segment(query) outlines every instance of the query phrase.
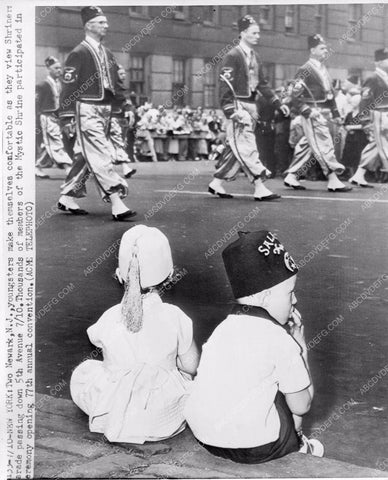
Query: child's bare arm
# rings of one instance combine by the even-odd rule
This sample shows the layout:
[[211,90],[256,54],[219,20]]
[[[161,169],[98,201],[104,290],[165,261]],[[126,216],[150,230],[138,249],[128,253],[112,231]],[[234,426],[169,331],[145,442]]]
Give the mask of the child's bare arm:
[[179,369],[189,374],[194,376],[196,374],[198,365],[199,364],[200,354],[197,346],[194,340],[193,340],[191,345],[188,351],[184,354],[178,356],[177,361],[177,365]]
[[310,410],[312,398],[309,392],[308,387],[298,392],[292,393],[288,393],[284,394],[288,406],[293,414],[298,416],[302,416]]

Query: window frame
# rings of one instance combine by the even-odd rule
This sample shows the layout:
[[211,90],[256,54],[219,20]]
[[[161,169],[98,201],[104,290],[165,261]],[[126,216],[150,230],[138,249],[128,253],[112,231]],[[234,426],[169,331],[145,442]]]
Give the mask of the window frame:
[[[285,5],[284,21],[283,23],[284,27],[284,31],[286,35],[297,35],[299,32],[299,5],[297,4],[288,4],[290,5]],[[288,30],[289,27],[287,27],[286,22],[286,18],[291,18],[292,20],[292,30]],[[290,8],[291,10],[292,15],[289,16]]]
[[[148,5],[137,5],[133,6],[128,6],[128,13],[130,17],[138,17],[136,18],[143,17],[149,17],[149,10]],[[132,10],[135,8],[140,8],[141,10],[142,11],[138,11]]]
[[[203,97],[203,108],[214,108],[217,104],[217,72],[215,68],[211,68],[204,73],[203,78],[203,90],[204,94]],[[212,89],[212,97],[210,105],[206,105],[205,98],[205,88],[207,87]],[[212,58],[204,58],[204,65],[212,64]],[[211,73],[211,78],[209,77]]]
[[[146,95],[146,87],[147,89],[146,80],[146,57],[142,55],[135,54],[130,56],[129,68],[128,72],[129,90],[131,91],[135,91],[139,98]],[[141,59],[142,64],[142,68],[133,68],[134,59]],[[135,72],[142,71],[142,80],[133,79],[133,74],[134,70]],[[143,85],[140,92],[137,88],[133,88],[134,85],[138,85],[140,84]]]

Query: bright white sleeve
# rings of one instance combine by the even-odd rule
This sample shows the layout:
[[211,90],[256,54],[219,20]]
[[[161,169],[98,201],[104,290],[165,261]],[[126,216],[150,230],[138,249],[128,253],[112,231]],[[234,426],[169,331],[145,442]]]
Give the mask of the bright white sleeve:
[[112,307],[105,311],[101,316],[97,322],[90,326],[87,330],[87,334],[91,343],[97,347],[102,348],[106,330],[107,329],[111,330],[113,321],[116,315],[120,308],[120,304]]

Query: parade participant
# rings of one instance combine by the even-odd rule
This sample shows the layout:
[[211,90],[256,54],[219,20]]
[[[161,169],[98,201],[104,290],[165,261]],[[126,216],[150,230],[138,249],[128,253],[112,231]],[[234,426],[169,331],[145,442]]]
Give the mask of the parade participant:
[[[295,308],[296,299],[294,292],[298,269],[293,259],[273,234],[267,231],[253,232],[239,232],[239,239],[228,245],[222,253],[225,268],[237,303],[224,321],[218,325],[203,348],[197,375],[184,411],[186,419],[197,440],[212,454],[241,463],[261,463],[298,451],[323,456],[323,446],[319,441],[306,439],[302,432],[302,416],[309,411],[313,395],[313,390],[307,362],[307,350],[300,315]],[[283,327],[289,323],[290,334]]]
[[353,176],[359,164],[362,152],[368,142],[366,134],[363,129],[360,119],[360,111],[361,91],[360,87],[355,86],[347,90],[347,102],[351,109],[347,114],[344,121],[344,127],[347,131],[344,148],[341,161],[346,168],[347,178]]
[[103,433],[110,442],[143,443],[147,441],[159,441],[177,434],[185,428],[183,409],[191,382],[191,376],[196,374],[199,356],[193,336],[192,322],[179,307],[163,302],[158,293],[174,270],[170,246],[167,238],[159,229],[138,225],[125,232],[120,243],[117,277],[125,286],[125,292],[121,303],[110,308],[87,331],[90,340],[96,347],[101,348],[104,360],[86,360],[75,369],[71,378],[70,387],[72,399],[89,417],[89,431]]
[[362,152],[360,162],[356,172],[348,181],[361,187],[371,187],[365,179],[366,170],[376,171],[379,167],[381,172],[388,173],[388,48],[375,50],[375,71],[363,84],[360,108],[360,117],[369,135],[369,142]]
[[341,174],[346,168],[336,160],[333,140],[327,122],[340,122],[340,116],[336,104],[331,80],[324,63],[329,53],[327,46],[321,35],[317,34],[308,37],[308,47],[310,51],[310,58],[303,66],[298,69],[292,92],[294,106],[301,117],[304,134],[295,148],[292,162],[286,171],[287,175],[284,180],[285,186],[298,190],[306,190],[298,181],[298,174],[305,173],[309,169],[311,160],[314,156],[328,181],[327,189],[331,192],[348,192],[352,188],[345,185],[338,179],[337,174]]
[[135,215],[134,211],[128,209],[121,199],[128,194],[128,186],[126,182],[114,169],[112,162],[108,133],[113,97],[117,100],[120,93],[120,87],[118,83],[118,65],[112,53],[101,43],[107,33],[108,23],[103,11],[98,6],[82,7],[81,16],[85,32],[85,39],[69,54],[64,71],[60,110],[60,117],[66,132],[69,128],[69,123],[75,119],[77,134],[76,144],[74,148],[74,163],[61,190],[62,195],[59,200],[58,209],[78,215],[89,213],[80,208],[74,199],[86,196],[85,182],[91,172],[102,197],[107,202],[111,202],[113,220],[122,221]]
[[126,97],[122,98],[126,93],[125,84],[126,73],[124,68],[120,65],[118,65],[118,77],[121,87],[120,95],[115,95],[112,104],[112,112],[109,133],[109,137],[113,148],[112,155],[112,160],[113,164],[121,166],[125,178],[129,178],[135,174],[137,170],[130,167],[130,160],[126,151],[126,143],[127,131],[129,127],[129,107],[131,103]]
[[267,169],[271,171],[270,178],[275,178],[277,168],[275,152],[275,120],[276,110],[272,102],[268,101],[265,97],[260,94],[259,95],[256,103],[259,117],[255,130],[256,142],[261,160]]
[[226,132],[228,145],[223,154],[222,160],[208,189],[209,193],[225,198],[233,197],[226,193],[222,184],[224,180],[230,181],[235,179],[241,168],[255,186],[254,199],[258,201],[268,201],[280,198],[280,196],[271,192],[263,183],[263,179],[267,178],[270,173],[260,160],[254,133],[258,117],[256,101],[258,91],[279,110],[288,116],[289,110],[286,105],[282,105],[279,99],[270,88],[263,72],[263,66],[254,49],[260,39],[260,29],[258,24],[249,14],[238,20],[238,26],[240,37],[240,43],[225,55],[221,69],[220,98],[221,107],[227,119]]
[[42,170],[43,167],[50,167],[54,165],[65,170],[66,174],[70,171],[72,160],[66,152],[64,147],[58,115],[60,94],[62,88],[60,80],[62,73],[62,66],[58,59],[52,56],[45,58],[45,64],[48,74],[44,81],[38,84],[36,88],[36,107],[39,120],[44,148],[40,153],[35,168],[35,175],[39,178],[50,178]]

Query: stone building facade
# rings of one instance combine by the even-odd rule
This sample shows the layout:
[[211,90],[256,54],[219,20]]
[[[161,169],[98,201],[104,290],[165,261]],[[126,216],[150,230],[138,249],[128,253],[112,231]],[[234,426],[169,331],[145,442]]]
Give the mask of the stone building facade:
[[[308,56],[307,35],[320,32],[329,42],[330,54],[327,64],[333,78],[344,79],[350,74],[357,75],[362,79],[374,68],[373,59],[374,50],[388,45],[388,6],[382,2],[377,4],[252,5],[244,6],[225,5],[205,6],[102,6],[110,25],[105,43],[114,53],[126,70],[130,90],[135,92],[143,103],[147,99],[156,104],[172,104],[211,107],[217,107],[218,69],[222,57],[238,40],[236,20],[245,13],[251,14],[259,20],[262,34],[258,50],[271,83],[276,87],[294,76],[296,68],[304,62]],[[55,55],[63,62],[70,51],[83,37],[83,30],[80,18],[80,7],[57,7],[36,7],[36,78],[38,82],[45,76],[44,59],[49,55]]]

